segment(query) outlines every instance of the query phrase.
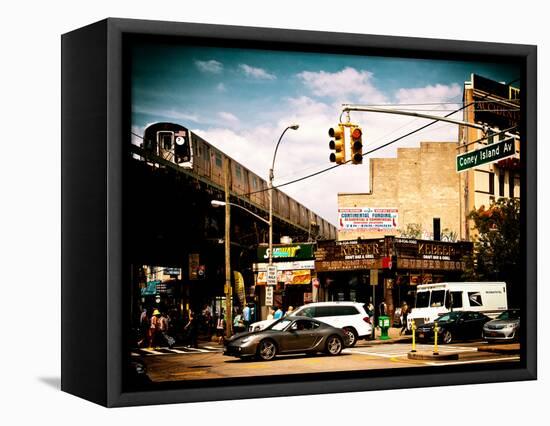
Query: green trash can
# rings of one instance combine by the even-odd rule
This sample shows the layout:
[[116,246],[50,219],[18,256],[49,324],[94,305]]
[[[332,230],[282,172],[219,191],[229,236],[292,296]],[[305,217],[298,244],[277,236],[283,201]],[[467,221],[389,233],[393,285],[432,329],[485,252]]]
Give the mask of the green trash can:
[[386,340],[390,339],[389,334],[388,336],[388,331],[390,327],[390,318],[387,316],[381,316],[379,317],[379,321],[378,323],[381,330],[381,333],[380,340]]

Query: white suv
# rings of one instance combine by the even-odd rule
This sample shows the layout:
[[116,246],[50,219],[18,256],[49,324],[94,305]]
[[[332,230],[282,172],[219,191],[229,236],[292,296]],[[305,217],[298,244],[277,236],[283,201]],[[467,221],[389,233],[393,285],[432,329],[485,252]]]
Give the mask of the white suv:
[[[332,326],[343,329],[347,335],[348,339],[346,343],[347,346],[354,346],[359,338],[366,338],[371,336],[372,332],[372,327],[369,316],[366,312],[362,303],[352,302],[319,302],[305,305],[292,312],[292,315],[299,316],[305,316],[316,319]],[[275,321],[272,320],[264,320],[250,325],[249,331],[257,331],[262,330]]]

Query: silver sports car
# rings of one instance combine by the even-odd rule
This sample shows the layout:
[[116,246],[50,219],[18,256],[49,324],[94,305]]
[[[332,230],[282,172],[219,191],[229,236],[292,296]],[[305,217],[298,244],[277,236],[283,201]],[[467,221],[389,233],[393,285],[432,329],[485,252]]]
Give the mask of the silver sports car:
[[224,355],[242,358],[247,357],[257,357],[262,360],[272,360],[279,354],[325,352],[330,355],[339,355],[344,347],[345,335],[342,330],[316,320],[307,317],[293,316],[286,316],[276,321],[265,329],[260,331],[243,333],[234,336],[225,344]]

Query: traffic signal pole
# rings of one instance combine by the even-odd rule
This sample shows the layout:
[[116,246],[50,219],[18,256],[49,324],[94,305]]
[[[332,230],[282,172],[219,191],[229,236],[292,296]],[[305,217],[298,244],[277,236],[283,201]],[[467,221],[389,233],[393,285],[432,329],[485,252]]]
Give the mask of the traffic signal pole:
[[[435,115],[425,114],[415,112],[381,108],[357,105],[353,105],[343,104],[342,114],[347,112],[349,120],[349,112],[354,111],[382,113],[410,116],[438,121],[442,121],[450,123],[478,129],[483,131],[486,133],[490,131],[496,133],[502,132],[501,130],[487,126],[460,120],[451,119],[447,117],[443,117]],[[519,139],[519,135],[505,131],[504,134],[510,138]]]

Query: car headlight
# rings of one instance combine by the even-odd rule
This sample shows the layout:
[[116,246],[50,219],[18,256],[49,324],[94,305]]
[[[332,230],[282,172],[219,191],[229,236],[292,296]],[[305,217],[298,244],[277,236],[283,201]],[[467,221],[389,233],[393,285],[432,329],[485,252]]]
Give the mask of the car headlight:
[[510,329],[514,328],[517,326],[514,324],[507,324],[505,327],[505,328]]

